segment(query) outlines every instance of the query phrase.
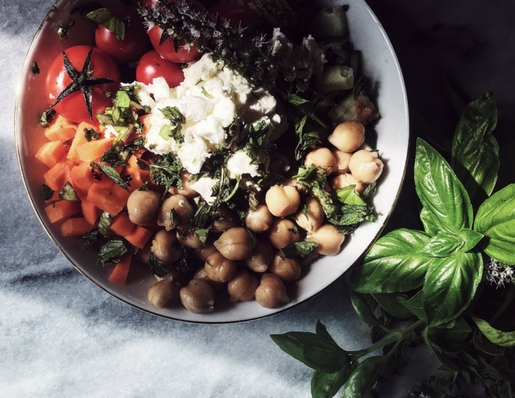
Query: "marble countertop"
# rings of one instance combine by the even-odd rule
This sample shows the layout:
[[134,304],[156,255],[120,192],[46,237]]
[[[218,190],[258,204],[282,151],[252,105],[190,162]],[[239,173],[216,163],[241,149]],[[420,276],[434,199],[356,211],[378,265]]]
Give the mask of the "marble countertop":
[[[0,81],[4,92],[0,114],[4,127],[0,133],[0,160],[6,169],[2,183],[0,214],[0,397],[309,397],[311,370],[282,352],[270,339],[269,335],[291,331],[313,331],[318,320],[325,324],[338,343],[348,350],[369,346],[369,328],[354,315],[343,280],[320,295],[293,309],[265,319],[237,324],[217,325],[198,325],[165,320],[134,309],[113,298],[80,275],[50,241],[36,217],[26,196],[16,161],[13,133],[15,99],[20,70],[32,37],[52,4],[53,0],[0,0]],[[368,0],[369,4],[389,34],[404,72],[412,116],[421,115],[445,134],[452,134],[455,118],[449,103],[444,77],[471,100],[488,91],[493,91],[499,107],[499,139],[502,145],[510,143],[515,124],[515,80],[512,75],[515,62],[515,3],[510,1],[458,0],[442,2],[427,0]],[[415,353],[409,366],[380,386],[379,392],[386,397],[404,397],[409,390],[437,371],[438,364],[429,354]],[[390,223],[392,227],[402,224],[402,212],[396,212]]]

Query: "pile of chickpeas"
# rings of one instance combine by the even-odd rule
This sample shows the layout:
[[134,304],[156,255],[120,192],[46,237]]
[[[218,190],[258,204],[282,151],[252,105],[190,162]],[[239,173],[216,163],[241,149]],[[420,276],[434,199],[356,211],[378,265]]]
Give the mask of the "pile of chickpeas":
[[[147,248],[140,253],[140,260],[148,263],[151,253],[165,266],[172,270],[183,254],[180,244],[192,250],[204,266],[199,268],[190,280],[184,281],[179,272],[173,271],[158,280],[148,291],[148,301],[158,308],[170,308],[180,304],[193,313],[208,313],[214,310],[217,297],[223,289],[232,301],[245,301],[256,300],[262,307],[276,308],[290,302],[287,286],[300,278],[302,274],[302,265],[299,259],[286,258],[280,250],[292,243],[306,240],[318,243],[315,255],[337,255],[346,237],[327,221],[321,204],[314,197],[307,195],[302,186],[290,178],[268,189],[261,203],[249,211],[243,221],[229,209],[222,210],[221,216],[211,228],[207,242],[202,242],[189,225],[195,211],[190,201],[199,194],[190,187],[189,173],[183,173],[183,189],[171,188],[163,200],[161,193],[150,190],[137,190],[131,193],[127,203],[128,214],[133,223],[145,226],[158,224],[159,228]],[[383,169],[383,164],[376,151],[366,149],[364,124],[356,121],[347,121],[338,125],[329,137],[327,147],[316,147],[305,156],[304,165],[314,165],[326,172],[328,184],[327,190],[334,190],[353,185],[358,193],[362,193],[367,186],[378,179]]]

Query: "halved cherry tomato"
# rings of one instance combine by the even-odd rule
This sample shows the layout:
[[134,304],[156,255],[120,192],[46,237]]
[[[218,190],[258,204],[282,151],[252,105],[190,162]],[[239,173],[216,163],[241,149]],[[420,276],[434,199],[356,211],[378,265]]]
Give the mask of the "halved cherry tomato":
[[182,69],[179,64],[173,62],[162,58],[157,51],[151,50],[142,56],[136,68],[136,80],[145,84],[149,84],[152,83],[153,79],[157,77],[162,77],[166,80],[169,87],[175,87],[181,83],[184,79],[184,75]]
[[[47,101],[57,112],[70,121],[77,123],[84,121],[97,121],[95,115],[104,112],[106,107],[112,106],[112,100],[120,84],[120,74],[116,64],[109,55],[95,47],[81,45],[68,48],[61,54],[56,57],[50,66],[46,76],[45,86]],[[65,67],[65,63],[69,66],[69,70]],[[63,94],[69,91],[67,95]]]
[[110,11],[114,17],[119,19],[125,26],[125,32],[122,40],[117,34],[111,31],[100,23],[95,30],[95,42],[98,48],[107,53],[117,62],[135,62],[147,51],[151,48],[151,44],[140,16],[134,12],[126,8],[113,8]]

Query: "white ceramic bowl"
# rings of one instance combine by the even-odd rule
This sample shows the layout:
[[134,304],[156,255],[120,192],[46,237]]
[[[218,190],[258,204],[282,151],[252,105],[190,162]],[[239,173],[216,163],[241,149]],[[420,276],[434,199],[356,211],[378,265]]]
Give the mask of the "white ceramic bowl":
[[[109,269],[95,264],[96,252],[83,250],[82,238],[62,238],[58,228],[47,221],[40,193],[44,168],[33,156],[45,139],[38,121],[41,112],[47,108],[44,96],[44,72],[38,75],[31,73],[31,65],[36,61],[41,71],[46,71],[50,63],[63,49],[76,44],[89,44],[92,36],[91,24],[81,24],[82,18],[70,16],[70,11],[79,4],[89,3],[89,0],[63,0],[57,2],[43,22],[28,51],[21,78],[15,118],[15,135],[19,164],[30,201],[49,236],[79,272],[105,291],[128,304],[153,314],[177,320],[206,323],[218,323],[235,322],[254,319],[270,315],[294,306],[318,294],[334,282],[356,263],[380,234],[396,203],[404,177],[407,160],[409,139],[408,106],[402,74],[392,45],[378,20],[363,0],[348,0],[348,16],[352,41],[355,48],[362,51],[365,74],[376,89],[376,101],[382,117],[377,126],[377,147],[386,166],[377,192],[372,200],[379,216],[375,222],[363,223],[348,240],[339,256],[320,258],[311,265],[309,270],[296,285],[288,305],[275,309],[265,309],[255,302],[236,303],[218,308],[211,314],[198,315],[181,308],[173,309],[158,309],[148,303],[146,297],[148,289],[155,280],[152,276],[135,278],[126,286],[111,285],[107,280]],[[67,26],[71,19],[75,21],[69,38],[61,42],[56,32],[58,28]],[[107,5],[118,4],[115,0],[104,0],[100,3]],[[339,4],[343,2],[325,0],[324,5]]]

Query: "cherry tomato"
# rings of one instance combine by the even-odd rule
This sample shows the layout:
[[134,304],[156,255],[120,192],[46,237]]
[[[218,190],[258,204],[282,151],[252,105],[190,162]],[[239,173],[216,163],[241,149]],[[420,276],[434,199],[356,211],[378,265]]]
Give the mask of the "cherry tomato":
[[[57,112],[70,121],[78,123],[85,121],[97,123],[95,115],[104,112],[106,107],[112,106],[112,98],[119,87],[120,81],[120,75],[117,65],[108,54],[94,47],[80,45],[68,48],[54,59],[47,72],[45,86],[47,101]],[[68,60],[69,65],[75,71],[70,74],[66,69],[64,60]],[[88,107],[86,98],[91,98],[90,107]],[[58,98],[68,91],[71,91],[63,98]]]
[[240,27],[245,28],[256,22],[260,19],[252,10],[246,9],[241,5],[228,1],[221,1],[223,2],[218,2],[209,7],[209,12],[213,15],[218,15],[219,18],[228,20],[232,27]]
[[159,0],[141,0],[140,3],[148,9],[153,9],[157,7],[158,1]]
[[156,51],[165,59],[178,63],[186,63],[198,59],[201,55],[194,44],[189,45],[183,40],[179,40],[177,51],[175,47],[174,40],[171,36],[167,38],[161,43],[160,43],[163,31],[157,24],[148,33],[151,42]]
[[164,77],[169,87],[177,87],[184,79],[184,75],[182,69],[179,64],[163,59],[156,50],[151,50],[142,56],[136,68],[136,80],[145,84],[149,84],[152,83],[153,79],[157,77]]
[[[173,37],[168,37],[161,43],[163,31],[157,24],[147,33],[155,50],[165,59],[178,63],[186,63],[198,59],[201,55],[194,44],[188,44],[183,40],[179,40],[176,50],[176,44]],[[205,8],[202,4],[195,0],[189,0],[188,2],[193,9],[200,11],[205,11]],[[147,7],[155,7],[155,3],[151,0],[146,0]],[[175,2],[178,0],[169,0],[170,4]]]
[[112,8],[111,12],[113,16],[121,20],[125,26],[125,34],[123,39],[120,39],[117,34],[112,32],[100,23],[95,30],[95,42],[98,48],[107,53],[117,62],[135,62],[147,51],[151,48],[151,44],[146,34],[146,30],[140,16],[126,8]]

